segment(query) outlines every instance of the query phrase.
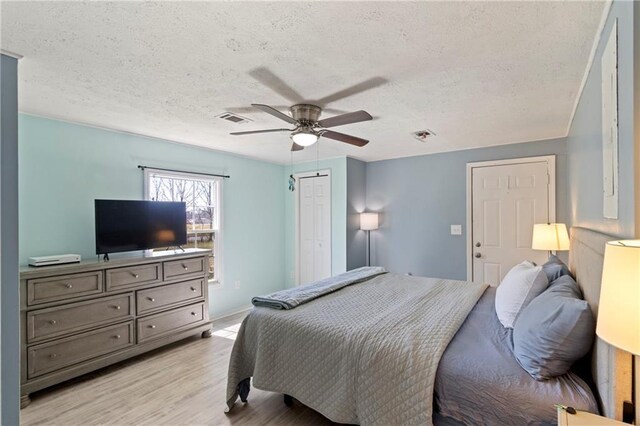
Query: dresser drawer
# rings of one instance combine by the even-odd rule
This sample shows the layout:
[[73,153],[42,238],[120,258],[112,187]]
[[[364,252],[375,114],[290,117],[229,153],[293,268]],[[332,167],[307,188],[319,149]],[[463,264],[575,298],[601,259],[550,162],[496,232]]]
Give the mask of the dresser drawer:
[[28,377],[32,378],[97,357],[126,348],[134,344],[133,333],[133,321],[103,328],[53,342],[29,347],[28,352]]
[[50,277],[30,280],[27,281],[27,305],[33,305],[75,298],[99,293],[103,292],[103,276],[102,271],[97,271],[93,272]]
[[110,291],[138,287],[142,285],[153,284],[162,280],[162,265],[159,263],[155,263],[114,269],[108,269],[106,272],[106,290]]
[[204,279],[199,279],[179,283],[166,285],[150,289],[137,291],[136,296],[137,311],[138,315],[149,313],[157,310],[195,301],[203,297],[205,281]]
[[81,331],[115,322],[133,319],[134,312],[133,293],[103,298],[47,309],[32,311],[27,313],[27,341],[30,343],[35,341]]
[[137,329],[138,343],[158,338],[178,330],[203,321],[205,317],[205,303],[200,303],[176,309],[137,320]]
[[207,267],[204,256],[199,258],[195,258],[165,262],[164,263],[164,279],[167,280],[190,276],[203,276]]

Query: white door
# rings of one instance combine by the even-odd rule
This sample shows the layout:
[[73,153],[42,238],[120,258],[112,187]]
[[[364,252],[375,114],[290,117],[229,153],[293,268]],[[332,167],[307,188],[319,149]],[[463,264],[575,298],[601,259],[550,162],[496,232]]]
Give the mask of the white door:
[[546,251],[535,250],[531,249],[533,224],[538,223],[546,223],[555,219],[555,212],[551,213],[550,205],[551,193],[550,165],[548,161],[532,162],[475,167],[471,167],[472,202],[472,227],[471,232],[472,280],[484,282],[494,286],[498,285],[507,272],[515,265],[525,260],[529,260],[538,264],[544,263],[548,255]]
[[331,276],[331,185],[330,176],[324,175],[320,177],[299,177],[299,216],[298,220],[299,226],[299,252],[298,256],[299,262],[299,284],[305,284]]

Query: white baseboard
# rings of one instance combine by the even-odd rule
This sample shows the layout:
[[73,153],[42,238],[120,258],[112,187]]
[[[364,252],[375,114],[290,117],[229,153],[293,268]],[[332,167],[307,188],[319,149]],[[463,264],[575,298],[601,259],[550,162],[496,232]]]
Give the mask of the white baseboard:
[[218,316],[211,317],[210,320],[213,321],[221,320],[244,312],[248,312],[253,306],[252,305],[248,305],[246,306],[238,309],[231,312],[228,312]]

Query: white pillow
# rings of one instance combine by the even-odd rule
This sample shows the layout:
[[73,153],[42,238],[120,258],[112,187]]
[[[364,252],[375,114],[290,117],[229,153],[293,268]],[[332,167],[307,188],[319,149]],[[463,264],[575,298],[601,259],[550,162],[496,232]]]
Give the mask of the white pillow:
[[544,291],[548,286],[548,280],[546,275],[541,266],[536,266],[527,260],[511,268],[497,288],[495,300],[495,307],[498,318],[504,327],[509,328],[513,328],[516,319],[519,314],[533,299]]

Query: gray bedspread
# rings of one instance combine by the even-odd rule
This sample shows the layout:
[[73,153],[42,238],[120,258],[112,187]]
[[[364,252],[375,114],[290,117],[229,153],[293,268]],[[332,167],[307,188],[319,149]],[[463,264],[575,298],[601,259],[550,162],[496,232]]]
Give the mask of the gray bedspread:
[[495,313],[495,288],[489,288],[478,302],[446,349],[440,361],[435,384],[436,409],[439,415],[435,420],[436,425],[444,424],[485,425],[556,425],[556,412],[554,404],[561,403],[582,410],[597,412],[597,404],[594,396],[587,384],[575,374],[571,373],[546,381],[536,381],[518,364],[511,351],[511,330],[503,328]]
[[255,307],[245,319],[238,333],[230,359],[227,388],[227,403],[230,410],[237,398],[239,390],[245,392],[248,378],[253,377],[253,385],[259,389],[288,394],[336,422],[370,425],[414,424],[427,425],[432,423],[433,390],[436,372],[441,355],[485,289],[486,285],[457,281],[383,274],[357,284],[346,287],[291,310],[278,310]]
[[387,272],[383,267],[362,267],[331,277],[310,284],[278,291],[265,296],[259,296],[252,298],[252,305],[260,307],[266,307],[274,309],[292,309],[302,304],[307,303],[317,298],[351,285],[367,280],[377,275],[383,274]]

